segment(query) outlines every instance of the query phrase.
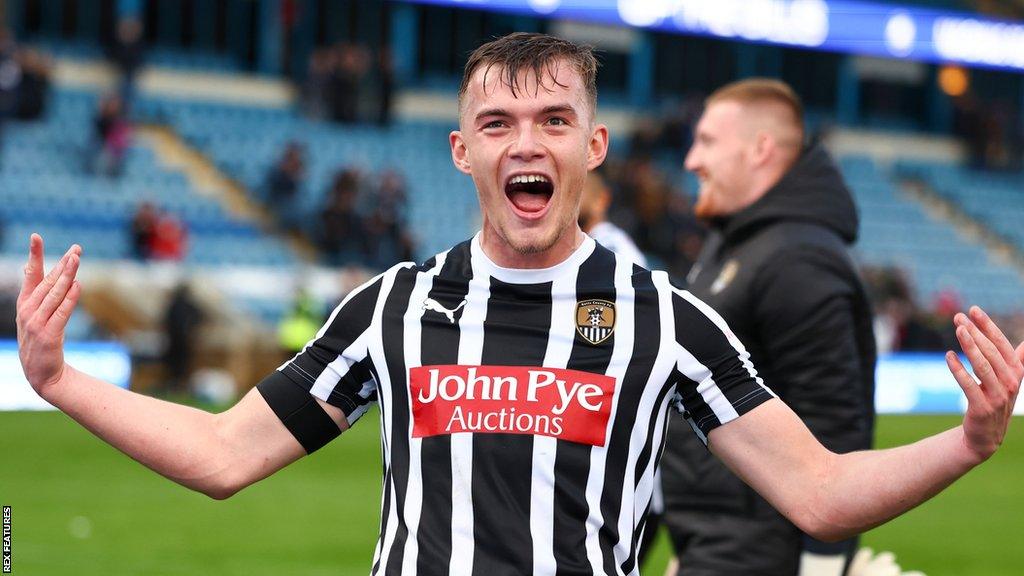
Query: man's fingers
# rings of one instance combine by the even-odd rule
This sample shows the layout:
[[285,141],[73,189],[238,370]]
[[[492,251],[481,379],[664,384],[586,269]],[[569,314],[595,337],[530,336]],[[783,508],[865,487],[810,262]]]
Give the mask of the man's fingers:
[[47,324],[48,329],[62,334],[76,306],[81,294],[81,286],[79,282],[74,281],[63,300],[50,318]]
[[956,328],[956,335],[970,363],[974,373],[983,386],[986,384],[986,380],[990,380],[995,371],[980,349],[969,329],[966,325],[962,324]]
[[55,280],[53,285],[40,304],[35,314],[45,323],[48,322],[51,316],[65,299],[74,282],[80,260],[76,253],[69,252],[59,275]]
[[975,405],[988,402],[977,383],[974,377],[970,374],[957,355],[953,351],[948,351],[945,356],[948,368],[963,391],[968,400],[969,404]]
[[30,242],[28,259],[24,268],[25,279],[24,279],[18,300],[19,304],[28,298],[42,279],[43,275],[43,259],[44,249],[42,237],[34,232],[30,237]]
[[1024,341],[1022,341],[1022,343],[1017,347],[1016,351],[1016,355],[1019,360],[1023,363],[1024,363]]
[[1005,335],[988,315],[979,306],[974,306],[969,310],[970,316],[976,326],[980,329],[996,348],[1006,362],[1010,363],[1015,361],[1015,353],[1012,345]]
[[68,249],[59,261],[35,288],[32,294],[26,301],[26,305],[29,310],[33,310],[37,308],[53,286],[55,285],[58,279],[63,272],[68,260],[71,255],[80,255],[81,249],[78,245],[74,245]]
[[66,253],[54,266],[48,274],[39,282],[26,302],[27,308],[31,311],[37,309],[43,299],[56,282],[57,279],[63,271],[69,255]]
[[[996,346],[981,330],[975,323],[963,317],[960,325],[967,329],[972,339],[987,362],[996,380],[995,382],[986,382],[982,375],[978,373],[978,367],[972,358],[971,362],[975,367],[976,373],[985,385],[990,386],[992,392],[1001,393],[1005,388],[1005,383],[1015,380],[1012,370],[1005,359]],[[987,370],[983,365],[980,370]]]

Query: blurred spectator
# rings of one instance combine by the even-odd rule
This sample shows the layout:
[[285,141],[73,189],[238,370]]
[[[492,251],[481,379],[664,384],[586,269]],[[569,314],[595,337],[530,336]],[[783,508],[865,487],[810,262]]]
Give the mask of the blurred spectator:
[[639,119],[634,126],[633,131],[630,137],[630,157],[648,159],[653,157],[657,154],[660,135],[660,129],[658,121],[653,118],[648,118],[644,117]]
[[326,119],[328,110],[327,101],[330,93],[333,71],[336,65],[336,52],[331,49],[316,49],[310,56],[307,75],[301,92],[303,109],[307,116],[315,120]]
[[[1022,310],[1010,315],[1004,320],[996,320],[998,321],[1006,323],[1006,333],[1010,341],[1014,343],[1024,341],[1024,310]],[[1020,306],[1024,306],[1023,302]]]
[[351,169],[345,169],[336,174],[328,193],[326,202],[320,214],[320,228],[317,234],[317,242],[324,254],[326,262],[331,265],[365,264],[367,250],[364,223],[357,210],[357,203],[361,181],[358,171]]
[[655,267],[666,270],[675,277],[681,278],[686,275],[700,250],[705,229],[694,217],[685,195],[671,186],[664,175],[649,158],[637,156],[627,161],[622,167],[609,172],[617,185],[616,199],[620,205],[613,210],[609,220],[620,222],[644,253],[656,259]]
[[142,31],[142,24],[138,19],[131,17],[125,17],[118,21],[115,39],[109,50],[108,56],[121,75],[119,93],[126,110],[130,110],[134,97],[136,76],[144,61],[144,51]]
[[21,82],[17,94],[17,100],[15,115],[19,120],[36,120],[41,118],[45,111],[50,88],[50,81],[53,65],[49,58],[33,50],[19,50],[19,59],[22,72]]
[[364,223],[366,238],[367,264],[374,268],[382,269],[402,261],[411,261],[413,257],[413,243],[409,235],[406,216],[407,208],[407,198],[405,181],[397,171],[389,170],[382,173],[379,184],[375,192],[375,201]]
[[150,258],[157,260],[169,260],[178,261],[184,258],[187,248],[187,233],[182,222],[171,213],[165,212],[158,215],[153,233],[150,251]]
[[937,333],[942,337],[942,350],[958,350],[960,346],[956,334],[953,318],[959,312],[966,310],[958,294],[950,289],[942,291],[935,297],[932,308],[932,324]]
[[363,91],[363,83],[369,69],[369,54],[367,49],[359,45],[341,44],[337,49],[337,63],[330,77],[328,93],[328,104],[331,120],[342,123],[353,123],[359,120],[359,108]]
[[0,140],[2,140],[3,123],[13,118],[32,120],[40,118],[44,111],[49,90],[52,65],[48,58],[38,52],[18,46],[12,33],[7,28],[0,28]]
[[969,92],[954,100],[954,134],[961,139],[968,153],[968,165],[975,169],[1020,171],[1022,165],[1022,154],[1024,154],[1024,127],[1021,122],[1021,117],[1014,107],[1004,100],[983,101],[973,93]]
[[195,299],[187,282],[182,282],[172,291],[163,319],[163,325],[167,340],[163,357],[163,361],[166,380],[165,385],[167,391],[181,393],[187,390],[188,377],[191,372],[194,353],[195,332],[203,321],[205,315]]
[[968,151],[969,166],[973,168],[983,168],[985,164],[988,131],[985,115],[977,100],[972,94],[968,93],[954,100],[955,115],[954,120],[954,133],[962,140]]
[[159,216],[154,206],[148,202],[144,202],[137,209],[132,219],[130,228],[133,257],[140,260],[146,260],[150,258],[156,229]]
[[20,287],[17,283],[0,285],[0,338],[13,339],[17,338],[17,328],[16,324],[17,308],[17,298]]
[[[13,35],[5,28],[0,28],[0,143],[2,143],[4,126],[14,113],[17,105],[17,91],[21,81],[21,67],[17,59],[16,46]],[[0,145],[0,151],[2,151],[2,145]]]
[[865,270],[865,278],[872,291],[875,309],[874,330],[879,353],[885,353],[903,351],[942,351],[946,349],[943,335],[935,328],[932,320],[917,306],[909,283],[901,270],[889,268]]
[[324,319],[321,308],[315,299],[308,293],[300,290],[297,294],[290,310],[282,319],[278,329],[278,341],[282,351],[290,356],[301,351],[308,342],[312,340],[323,323]]
[[635,125],[630,138],[629,157],[637,159],[651,159],[664,157],[677,158],[685,154],[691,144],[693,127],[697,120],[703,107],[702,98],[691,96],[679,103],[668,106],[663,114],[653,117],[643,117]]
[[95,171],[108,176],[119,176],[123,168],[124,157],[130,144],[130,126],[125,118],[123,106],[120,96],[111,94],[104,97],[100,100],[98,111],[94,119],[94,134],[96,155],[93,160],[93,167]]
[[592,172],[587,175],[582,194],[579,217],[579,224],[582,230],[602,245],[617,254],[621,254],[638,265],[646,267],[647,263],[646,259],[634,242],[624,231],[607,220],[607,215],[612,199],[611,192],[603,177],[597,172]]
[[383,128],[391,124],[393,102],[394,98],[395,82],[394,74],[395,74],[393,57],[391,51],[385,48],[381,52],[378,57],[378,96],[377,100],[378,106],[376,113],[376,123]]
[[305,80],[300,89],[302,108],[309,117],[316,119],[325,119],[345,124],[361,122],[373,122],[380,126],[388,126],[391,121],[394,100],[395,84],[394,62],[390,51],[385,48],[375,55],[365,45],[342,42],[331,47],[314,50],[310,56]]
[[306,175],[304,152],[302,146],[295,142],[288,142],[280,158],[268,175],[265,186],[265,194],[267,203],[274,212],[283,226],[290,230],[299,227],[300,221],[297,203]]

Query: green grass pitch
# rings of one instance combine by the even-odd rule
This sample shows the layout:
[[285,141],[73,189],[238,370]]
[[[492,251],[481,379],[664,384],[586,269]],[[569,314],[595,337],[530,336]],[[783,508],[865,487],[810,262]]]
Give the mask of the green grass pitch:
[[[0,504],[12,506],[14,575],[194,575],[368,574],[379,521],[380,461],[375,414],[368,414],[360,424],[326,448],[228,500],[219,503],[168,482],[99,441],[60,413],[0,413]],[[923,570],[930,576],[954,575],[1009,576],[1024,572],[1024,548],[1018,544],[1024,523],[1024,423],[1018,418],[1002,452],[930,503],[864,536],[866,546],[894,551],[905,568]],[[939,416],[889,416],[879,419],[879,447],[905,443],[956,424],[958,418]],[[660,576],[669,551],[664,536],[644,573]]]

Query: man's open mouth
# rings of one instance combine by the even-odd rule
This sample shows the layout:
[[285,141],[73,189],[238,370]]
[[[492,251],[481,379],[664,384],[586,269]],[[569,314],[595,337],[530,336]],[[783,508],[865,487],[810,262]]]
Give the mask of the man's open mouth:
[[517,210],[526,214],[536,214],[542,212],[547,206],[551,199],[554,189],[553,184],[549,178],[540,174],[520,174],[509,178],[505,186],[505,192],[510,201]]

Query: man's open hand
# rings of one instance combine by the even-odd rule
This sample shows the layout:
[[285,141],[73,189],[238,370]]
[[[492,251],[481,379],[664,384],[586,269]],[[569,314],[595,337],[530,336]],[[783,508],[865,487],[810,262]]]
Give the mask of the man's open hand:
[[947,364],[968,399],[968,406],[963,425],[966,447],[982,461],[993,454],[1003,441],[1024,375],[1024,342],[1015,349],[1002,332],[983,310],[975,306],[971,308],[968,315],[960,313],[955,316],[956,335],[972,367],[977,380],[966,369],[956,354],[950,351],[946,355]]
[[59,382],[64,372],[63,344],[66,325],[81,294],[81,286],[75,279],[79,265],[81,248],[74,244],[47,275],[43,276],[43,258],[44,250],[42,238],[37,234],[32,234],[24,281],[17,302],[17,334],[20,360],[27,379],[35,390],[42,395],[45,389]]

